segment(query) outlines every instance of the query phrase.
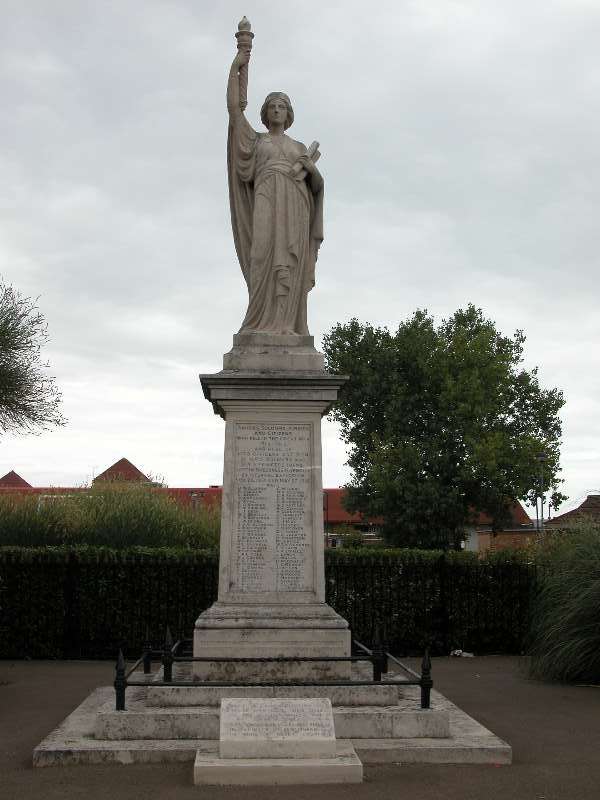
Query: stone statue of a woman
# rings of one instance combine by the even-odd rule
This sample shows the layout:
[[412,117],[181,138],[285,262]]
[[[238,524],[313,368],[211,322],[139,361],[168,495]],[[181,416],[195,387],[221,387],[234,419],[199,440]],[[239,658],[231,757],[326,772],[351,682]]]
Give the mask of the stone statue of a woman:
[[322,239],[323,180],[305,145],[290,138],[285,132],[292,124],[294,116],[289,97],[280,91],[267,95],[261,110],[261,119],[268,131],[263,133],[255,131],[245,117],[240,99],[240,81],[250,57],[249,49],[239,49],[230,69],[227,91],[227,105],[229,113],[228,170],[232,226],[237,254],[249,293],[249,304],[239,333],[264,333],[307,336],[307,296],[314,284],[315,264]]

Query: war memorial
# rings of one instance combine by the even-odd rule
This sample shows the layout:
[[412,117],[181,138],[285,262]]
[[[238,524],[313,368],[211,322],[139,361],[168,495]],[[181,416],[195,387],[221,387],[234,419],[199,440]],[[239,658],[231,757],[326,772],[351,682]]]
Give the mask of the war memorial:
[[219,373],[200,376],[204,396],[226,423],[218,599],[199,615],[191,639],[173,643],[168,633],[161,653],[148,644],[137,663],[127,666],[120,653],[114,685],[98,688],[33,751],[34,766],[110,763],[119,764],[189,761],[196,785],[356,783],[363,780],[363,765],[382,763],[511,763],[511,748],[433,689],[427,654],[419,675],[388,654],[382,642],[354,643],[347,622],[325,602],[321,460],[321,422],[348,378],[327,373],[307,326],[307,298],[315,283],[315,268],[323,234],[323,178],[318,167],[319,143],[306,146],[287,135],[295,117],[290,99],[282,91],[268,94],[259,113],[267,132],[256,132],[246,119],[248,68],[254,33],[245,17],[236,33],[237,49],[227,84],[228,131],[227,154],[230,206],[235,249],[248,292],[248,308]]

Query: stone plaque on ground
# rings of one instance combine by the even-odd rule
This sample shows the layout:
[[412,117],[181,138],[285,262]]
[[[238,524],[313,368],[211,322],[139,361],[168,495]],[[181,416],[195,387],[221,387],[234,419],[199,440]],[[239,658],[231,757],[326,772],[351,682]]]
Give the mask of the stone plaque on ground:
[[220,730],[220,758],[333,758],[336,754],[336,743],[331,701],[327,698],[276,699],[258,698],[226,698],[221,701]]

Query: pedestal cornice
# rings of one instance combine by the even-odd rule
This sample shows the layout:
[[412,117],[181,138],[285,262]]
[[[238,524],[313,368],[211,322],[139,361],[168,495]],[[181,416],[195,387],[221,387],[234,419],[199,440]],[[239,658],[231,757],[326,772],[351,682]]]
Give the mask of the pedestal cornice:
[[282,401],[295,401],[298,405],[307,404],[320,411],[322,415],[327,413],[337,398],[339,392],[348,380],[348,376],[331,374],[323,371],[291,372],[265,372],[225,370],[212,374],[203,374],[199,376],[205,398],[212,404],[215,412],[225,419],[226,408],[252,401],[257,401],[276,404]]

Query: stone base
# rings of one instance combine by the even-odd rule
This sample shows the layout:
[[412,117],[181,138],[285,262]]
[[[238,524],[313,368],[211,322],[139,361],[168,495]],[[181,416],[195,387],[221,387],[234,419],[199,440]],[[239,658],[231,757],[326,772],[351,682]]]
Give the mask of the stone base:
[[[148,686],[145,704],[147,708],[206,707],[218,707],[224,697],[297,698],[328,697],[334,706],[360,707],[364,706],[377,707],[392,706],[398,703],[400,691],[397,687],[384,685],[374,686],[286,686],[217,687],[200,685],[191,687],[173,686]],[[174,680],[179,680],[179,673],[174,669],[173,674]],[[181,675],[181,680],[189,680],[190,674]]]
[[266,333],[239,333],[233,337],[233,349],[223,356],[223,369],[237,371],[298,371],[305,372],[315,371],[324,372],[324,356],[315,350],[313,336],[285,335]]
[[[283,657],[348,657],[351,652],[351,635],[345,620],[324,603],[266,606],[216,604],[201,614],[195,624],[193,653],[195,657],[248,658]],[[193,662],[193,676],[199,680],[248,681],[271,681],[350,680],[351,662],[318,662],[281,662],[223,662]]]
[[[211,759],[218,759],[219,737],[218,716],[212,716],[212,737],[145,739],[141,738],[99,739],[94,736],[98,730],[99,717],[110,713],[121,716],[124,724],[130,712],[114,712],[114,689],[110,685],[96,690],[35,748],[33,755],[33,767],[43,767],[82,764],[104,764],[165,763],[193,761],[199,749]],[[448,738],[346,738],[353,746],[364,764],[396,763],[477,764],[511,764],[512,748],[433,689],[431,699],[433,711],[447,712],[450,724]],[[403,687],[404,705],[407,711],[411,700],[415,713],[419,713],[419,687]],[[146,688],[131,688],[127,690],[127,706],[133,710],[137,700],[143,706]],[[344,714],[334,709],[336,727]],[[188,709],[187,720],[197,715],[197,709]],[[349,720],[354,727],[359,720]]]
[[332,758],[309,758],[297,759],[275,758],[254,758],[250,759],[224,758],[198,751],[194,763],[194,785],[286,785],[348,783],[361,783],[363,779],[363,766],[351,743],[338,742],[336,756]]
[[[220,714],[218,707],[175,707],[160,709],[146,707],[130,701],[128,711],[114,711],[114,704],[109,704],[98,711],[95,720],[94,735],[97,740],[163,740],[184,739],[219,740]],[[399,705],[391,707],[335,707],[333,713],[337,739],[446,739],[451,736],[448,712],[434,710],[414,711]]]

